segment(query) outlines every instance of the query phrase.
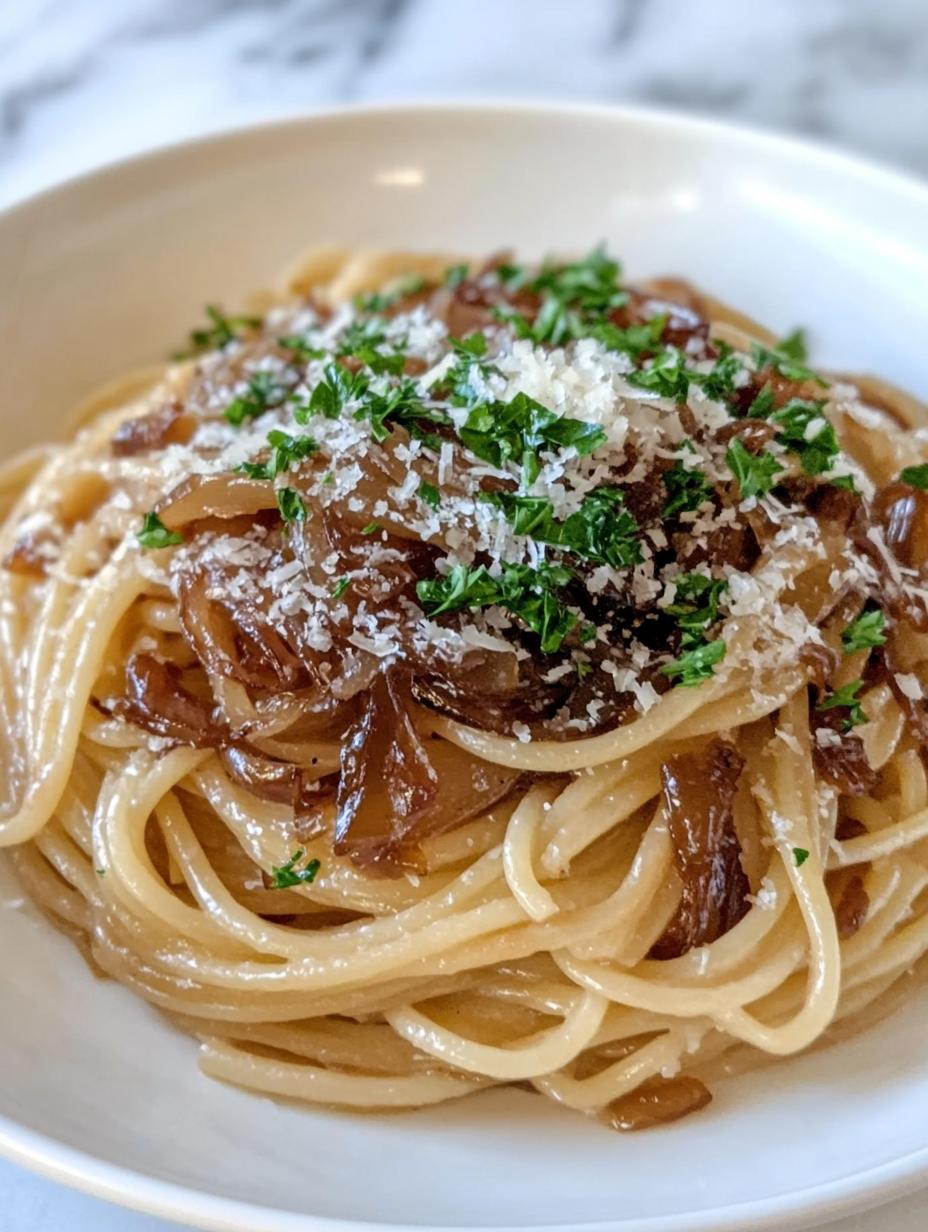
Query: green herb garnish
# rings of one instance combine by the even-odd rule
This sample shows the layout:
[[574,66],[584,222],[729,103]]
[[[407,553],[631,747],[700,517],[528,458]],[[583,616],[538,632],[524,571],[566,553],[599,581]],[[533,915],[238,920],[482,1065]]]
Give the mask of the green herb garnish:
[[714,488],[703,472],[698,467],[688,468],[681,458],[670,468],[663,473],[662,480],[669,498],[663,509],[663,517],[670,517],[682,511],[692,511],[697,509],[713,495]]
[[262,323],[261,317],[246,315],[226,315],[217,305],[207,305],[204,312],[211,323],[206,328],[194,329],[190,334],[191,349],[187,352],[177,354],[175,358],[188,358],[208,351],[221,349],[241,335],[246,330],[259,328]]
[[316,441],[308,435],[292,436],[280,430],[273,430],[266,436],[271,449],[270,457],[265,462],[245,462],[236,467],[236,471],[254,479],[270,480],[291,467],[294,463],[303,459],[318,451],[319,447]]
[[809,857],[810,853],[808,850],[802,848],[794,847],[792,849],[795,865],[797,868],[802,866]]
[[403,370],[406,358],[405,354],[397,348],[385,352],[381,348],[386,347],[385,322],[380,317],[371,317],[367,319],[353,322],[344,330],[338,345],[337,356],[345,358],[350,357],[355,359],[377,374],[399,375]]
[[588,334],[608,349],[626,354],[637,361],[645,353],[655,351],[660,345],[667,322],[667,316],[661,313],[645,322],[633,324],[623,329],[607,321],[590,327]]
[[922,464],[904,468],[901,472],[899,477],[900,481],[913,487],[923,490],[928,490],[928,464]]
[[542,653],[554,653],[578,623],[578,616],[567,607],[559,593],[572,577],[570,570],[544,563],[536,569],[530,566],[504,563],[498,575],[491,575],[485,566],[455,565],[445,576],[422,580],[417,585],[417,594],[426,613],[432,616],[460,610],[499,606],[524,622],[540,639]]
[[857,695],[864,684],[860,678],[840,688],[818,703],[816,710],[822,712],[834,709],[848,709],[848,714],[842,723],[842,731],[848,732],[857,726],[868,721],[868,717],[863,710]]
[[305,849],[298,849],[287,862],[280,866],[272,866],[271,881],[271,888],[278,889],[292,888],[300,885],[311,884],[315,879],[321,867],[321,862],[317,859],[309,860],[304,868],[297,870],[295,866],[304,857]]
[[142,547],[146,549],[158,549],[183,543],[183,535],[177,532],[169,531],[156,512],[145,513],[141,529],[137,533],[137,538]]
[[719,601],[728,586],[727,580],[714,580],[709,576],[693,572],[678,575],[674,580],[676,590],[674,601],[663,610],[675,617],[682,632],[682,649],[692,649],[703,641],[706,630],[719,619]]
[[437,486],[427,482],[422,482],[417,490],[417,496],[434,510],[440,506],[441,500],[441,495]]
[[796,381],[812,380],[824,388],[828,388],[828,382],[806,366],[807,352],[804,330],[798,329],[772,347],[765,347],[759,343],[753,343],[751,350],[752,358],[758,370],[772,368],[788,379]]
[[509,403],[497,402],[474,406],[459,433],[462,442],[478,457],[501,469],[510,461],[521,462],[525,484],[533,482],[542,467],[536,452],[543,449],[553,451],[573,447],[581,457],[590,453],[606,441],[606,434],[599,425],[557,415],[521,391]]
[[884,614],[878,607],[864,611],[842,631],[841,637],[843,653],[848,655],[861,650],[880,646],[886,643]]
[[629,374],[628,379],[631,384],[679,403],[686,403],[688,395],[689,387],[693,375],[687,367],[685,354],[678,347],[668,346],[638,371]]
[[691,687],[697,685],[712,675],[716,664],[724,658],[726,647],[722,639],[701,644],[683,654],[677,659],[660,668],[661,673],[671,678],[677,678],[677,684],[686,687]]
[[828,482],[833,486],[841,489],[853,492],[857,492],[854,476],[850,474],[845,474],[831,477]]
[[736,392],[736,378],[744,370],[741,360],[730,345],[722,341],[716,341],[715,345],[719,352],[719,356],[709,373],[694,371],[690,373],[690,381],[700,386],[707,397],[719,402],[727,402]]
[[338,418],[346,403],[362,398],[369,387],[369,378],[362,372],[352,373],[341,364],[333,362],[326,365],[323,371],[323,378],[314,388],[307,404],[295,408],[294,417],[299,424],[306,424],[311,417],[319,416],[331,419]]
[[229,423],[238,427],[247,419],[257,418],[269,409],[282,403],[287,396],[287,392],[278,382],[273,373],[263,370],[255,373],[249,380],[246,391],[234,399],[225,409],[224,414]]
[[375,521],[371,521],[361,529],[361,535],[370,535],[374,534],[382,529],[382,523]]
[[382,312],[392,307],[403,298],[421,291],[427,284],[427,280],[421,275],[411,274],[400,279],[390,290],[370,293],[362,293],[354,297],[354,305],[358,310],[368,312]]
[[496,270],[501,281],[511,289],[524,289],[541,297],[539,309],[532,323],[509,306],[495,308],[495,316],[510,324],[518,336],[529,338],[535,342],[558,345],[570,339],[589,335],[591,326],[605,322],[610,313],[627,302],[628,294],[619,286],[620,266],[599,246],[583,259],[565,264],[546,264],[534,279],[527,280],[521,267],[501,266]]
[[642,558],[636,519],[626,507],[624,495],[619,489],[603,486],[583,498],[580,508],[561,521],[556,519],[553,507],[547,498],[507,493],[487,493],[483,499],[500,509],[517,534],[522,534],[595,563],[607,564],[615,568],[637,564]]
[[339,600],[344,594],[350,585],[352,580],[346,575],[338,579],[331,592],[332,599]]
[[452,422],[445,411],[427,407],[415,382],[407,379],[392,387],[385,394],[369,394],[361,403],[353,416],[358,420],[369,419],[373,439],[380,443],[388,437],[393,426],[398,425],[406,429],[413,438],[418,439],[436,452],[440,447],[440,438],[426,431],[425,425],[431,424],[449,428]]
[[784,407],[770,416],[770,420],[780,428],[777,439],[790,451],[798,455],[804,472],[811,475],[818,475],[830,469],[838,456],[840,449],[834,427],[823,415],[824,402],[791,399]]
[[774,456],[767,451],[762,451],[756,455],[749,452],[740,440],[735,438],[731,443],[726,453],[726,460],[739,485],[742,500],[766,494],[774,485],[776,476],[784,469]]
[[454,289],[467,279],[469,271],[469,267],[465,262],[448,268],[444,271],[443,280],[444,285],[450,289]]
[[306,516],[306,509],[300,494],[295,490],[289,487],[283,487],[277,489],[275,494],[278,508],[283,520],[289,522],[304,520]]
[[323,358],[327,352],[323,349],[316,348],[311,345],[307,337],[300,335],[287,335],[277,339],[278,346],[289,352],[293,360],[305,363]]

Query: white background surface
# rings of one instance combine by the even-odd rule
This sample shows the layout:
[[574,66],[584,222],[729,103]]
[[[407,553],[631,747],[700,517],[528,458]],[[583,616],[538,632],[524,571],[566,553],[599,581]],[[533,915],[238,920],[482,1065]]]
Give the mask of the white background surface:
[[[660,103],[815,135],[928,174],[928,4],[923,0],[655,0],[265,0],[0,0],[0,204],[116,157],[204,131],[334,102],[381,98],[496,95],[626,100]],[[5,1232],[164,1232],[169,1224],[104,1205],[0,1162],[0,1227]],[[841,1232],[923,1232],[928,1220],[928,1197],[918,1197],[831,1226]]]

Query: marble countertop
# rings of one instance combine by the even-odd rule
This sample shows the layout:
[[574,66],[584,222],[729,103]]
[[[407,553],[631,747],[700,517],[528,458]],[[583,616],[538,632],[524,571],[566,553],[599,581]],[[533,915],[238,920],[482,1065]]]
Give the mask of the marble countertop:
[[[126,154],[222,128],[337,103],[420,98],[513,97],[633,102],[678,108],[805,134],[928,176],[928,0],[698,0],[284,0],[8,0],[0,5],[0,205]],[[165,1232],[169,1225],[69,1192],[0,1161],[1,1224],[7,1232]],[[928,1198],[915,1197],[868,1215],[832,1224],[836,1232],[923,1232]]]

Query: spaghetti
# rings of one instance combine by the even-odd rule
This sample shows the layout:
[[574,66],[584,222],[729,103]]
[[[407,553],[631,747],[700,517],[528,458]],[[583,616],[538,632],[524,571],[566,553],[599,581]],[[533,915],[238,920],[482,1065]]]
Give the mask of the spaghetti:
[[477,266],[396,255],[316,254],[260,316],[230,318],[213,308],[188,357],[110,388],[82,409],[76,439],[14,461],[3,475],[0,682],[6,798],[0,828],[26,891],[102,972],[138,992],[198,1039],[206,1073],[261,1092],[346,1108],[413,1108],[516,1082],[621,1129],[669,1122],[709,1102],[708,1081],[742,1055],[790,1055],[871,1014],[928,950],[928,787],[923,760],[928,649],[928,481],[921,407],[885,385],[813,373],[799,332],[782,342],[679,281],[623,286],[617,264],[600,250],[579,261],[524,268],[505,255]]

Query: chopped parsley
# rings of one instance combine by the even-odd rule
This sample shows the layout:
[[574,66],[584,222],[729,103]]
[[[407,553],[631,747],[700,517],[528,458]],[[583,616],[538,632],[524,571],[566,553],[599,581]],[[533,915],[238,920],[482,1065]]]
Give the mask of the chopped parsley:
[[257,418],[269,409],[282,404],[288,393],[278,382],[273,373],[264,370],[257,372],[249,379],[245,393],[238,396],[225,408],[224,415],[228,422],[238,427],[248,419]]
[[667,315],[657,315],[642,323],[635,323],[622,329],[608,321],[590,328],[590,335],[608,349],[627,354],[636,361],[645,353],[653,352],[659,347],[667,322]]
[[378,375],[385,374],[398,375],[403,372],[406,356],[400,349],[384,350],[387,344],[383,318],[371,317],[364,320],[354,321],[343,331],[337,352],[338,356],[344,358],[350,357],[357,360]]
[[361,535],[371,535],[383,529],[382,523],[375,521],[371,521],[361,529]]
[[487,493],[483,499],[500,509],[517,534],[522,534],[595,563],[607,564],[615,568],[638,564],[642,559],[636,519],[624,504],[624,494],[617,488],[602,486],[584,497],[579,508],[562,521],[556,519],[553,506],[546,498],[508,493]]
[[296,866],[305,854],[305,849],[298,849],[287,862],[280,866],[272,866],[271,881],[271,888],[276,889],[292,888],[300,885],[311,884],[315,879],[322,865],[318,859],[310,859],[302,869],[296,869]]
[[670,468],[663,473],[662,480],[669,498],[663,509],[663,517],[670,517],[680,512],[696,510],[713,495],[713,486],[699,468],[688,468],[681,458]]
[[792,333],[772,347],[765,347],[759,343],[753,343],[751,350],[752,358],[758,370],[772,368],[787,379],[797,381],[811,380],[823,387],[828,388],[828,382],[806,366],[808,354],[804,331],[796,328]]
[[337,419],[347,402],[361,398],[367,391],[369,383],[368,377],[362,372],[352,373],[340,363],[333,362],[325,365],[323,379],[314,388],[308,403],[295,408],[294,417],[299,424],[306,424],[311,417],[319,416],[331,419]]
[[440,447],[440,438],[426,430],[425,425],[429,424],[449,427],[451,422],[446,412],[425,406],[415,381],[406,378],[383,394],[370,394],[363,399],[354,416],[358,420],[369,419],[373,439],[378,442],[386,440],[393,426],[398,425],[406,429],[412,437],[421,441],[436,452]]
[[525,484],[534,482],[542,467],[536,451],[547,449],[552,451],[573,447],[579,455],[587,455],[606,442],[606,434],[599,425],[555,414],[521,391],[510,402],[497,402],[475,406],[458,432],[462,441],[476,456],[501,469],[510,461],[521,462]]
[[852,492],[857,492],[854,476],[850,474],[845,474],[832,477],[828,482],[835,487]]
[[726,403],[736,392],[736,379],[744,370],[740,359],[731,346],[723,341],[716,341],[715,345],[719,352],[719,356],[709,373],[690,372],[690,380],[701,387],[707,398]]
[[798,847],[794,847],[792,850],[794,861],[797,868],[802,866],[809,857],[810,853],[808,850]]
[[487,349],[486,335],[478,330],[462,338],[450,338],[451,347],[456,356],[456,362],[450,370],[446,379],[451,392],[451,398],[455,405],[472,407],[488,400],[475,383],[475,375],[480,377],[484,385],[494,370],[493,366],[482,361]]
[[765,495],[774,486],[777,475],[784,469],[773,455],[765,450],[756,455],[749,452],[740,440],[735,437],[726,452],[726,460],[728,465],[739,484],[741,499]]
[[790,451],[798,455],[804,472],[810,475],[819,475],[831,468],[838,456],[840,449],[835,429],[823,414],[824,402],[791,399],[784,407],[770,416],[770,420],[780,428],[777,439]]
[[142,526],[137,533],[137,538],[142,547],[146,549],[158,549],[183,543],[183,535],[177,532],[169,531],[156,512],[151,511],[144,515]]
[[747,410],[747,418],[764,419],[769,418],[775,409],[775,397],[773,388],[768,383],[757,393]]
[[724,658],[726,647],[722,639],[709,642],[705,642],[686,652],[660,669],[661,673],[672,679],[676,678],[676,684],[686,687],[696,686],[713,674],[715,665]]
[[864,684],[860,678],[843,686],[818,703],[816,709],[820,712],[836,709],[847,709],[848,713],[842,722],[842,731],[849,732],[855,727],[868,721],[868,717],[864,711],[857,695]]
[[437,486],[427,482],[422,482],[417,490],[417,496],[434,510],[438,508],[441,503],[441,495]]
[[681,404],[686,402],[692,375],[686,364],[686,357],[678,347],[668,346],[638,371],[628,375],[630,384]]
[[884,614],[878,607],[863,611],[851,624],[844,629],[841,635],[843,654],[848,655],[861,650],[880,646],[886,643]]
[[291,522],[304,520],[306,516],[306,509],[300,494],[291,487],[283,487],[276,490],[276,500],[279,511],[284,521]]
[[332,599],[338,600],[342,597],[352,582],[349,576],[345,575],[338,579],[331,592]]
[[293,360],[305,363],[324,358],[327,353],[324,349],[313,347],[306,336],[293,334],[277,338],[278,345],[289,353]]
[[546,264],[534,279],[527,279],[521,267],[503,266],[497,267],[497,276],[510,289],[523,289],[542,298],[533,322],[508,306],[497,307],[493,312],[498,318],[510,324],[517,336],[556,346],[574,338],[589,336],[592,327],[606,321],[611,312],[627,303],[628,295],[619,285],[620,266],[599,246],[583,259],[565,264]]
[[316,441],[308,435],[292,436],[280,430],[273,430],[266,436],[272,452],[265,462],[245,462],[236,467],[236,471],[254,479],[270,480],[291,467],[295,462],[300,461],[318,451],[319,447]]
[[721,595],[727,590],[728,584],[724,579],[714,580],[709,576],[694,572],[680,574],[674,579],[676,590],[674,602],[663,609],[670,615],[674,616],[682,632],[682,648],[691,649],[703,642],[705,631],[719,619],[719,606]]
[[468,278],[469,267],[465,262],[454,266],[448,267],[444,272],[442,280],[444,285],[450,289],[455,289]]
[[262,323],[261,317],[246,315],[226,315],[217,305],[206,305],[205,313],[210,323],[207,327],[191,330],[190,335],[191,349],[187,352],[178,354],[175,358],[187,358],[213,350],[222,349],[232,341],[238,339],[244,331],[259,328]]
[[362,293],[354,297],[354,306],[360,311],[377,313],[385,311],[407,296],[415,294],[422,290],[427,284],[426,279],[420,275],[412,274],[400,279],[390,290],[367,293]]
[[500,606],[525,623],[528,628],[539,636],[542,653],[555,653],[578,623],[578,616],[567,607],[559,593],[573,577],[570,571],[562,567],[543,564],[536,568],[504,562],[498,575],[491,575],[485,566],[454,565],[445,576],[418,581],[416,590],[424,610],[431,616],[467,609]]
[[913,487],[923,490],[928,490],[928,464],[922,464],[904,468],[901,472],[899,477],[900,481]]

